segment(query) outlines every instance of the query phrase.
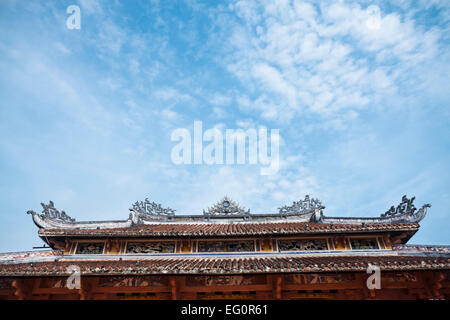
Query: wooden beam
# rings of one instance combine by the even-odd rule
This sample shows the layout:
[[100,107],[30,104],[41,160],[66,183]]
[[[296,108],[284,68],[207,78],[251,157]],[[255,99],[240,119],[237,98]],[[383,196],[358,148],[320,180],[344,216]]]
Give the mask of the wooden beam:
[[172,300],[177,300],[178,298],[178,287],[176,279],[174,276],[170,276],[169,282],[171,295]]
[[282,287],[282,275],[277,275],[272,277],[273,289],[273,295],[274,299],[281,299]]
[[432,286],[432,292],[436,298],[442,298],[442,296],[439,291],[442,287],[442,282],[445,278],[444,274],[441,272],[436,272],[433,277],[434,282]]
[[94,283],[96,279],[98,282],[98,279],[86,277],[82,278],[81,279],[81,286],[79,290],[78,291],[80,299],[81,300],[88,300],[92,299],[93,293],[95,289],[95,285]]
[[[27,281],[27,279],[15,279],[12,283],[12,287],[15,289],[13,295],[19,300],[23,300],[28,299],[31,297],[32,291],[32,284],[31,280]],[[30,284],[31,281],[31,286]]]

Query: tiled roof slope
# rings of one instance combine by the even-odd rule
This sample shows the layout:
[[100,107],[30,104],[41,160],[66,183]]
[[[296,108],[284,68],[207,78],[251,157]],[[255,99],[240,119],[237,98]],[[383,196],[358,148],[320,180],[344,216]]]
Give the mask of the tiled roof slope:
[[351,224],[328,224],[308,222],[288,222],[260,223],[244,222],[236,223],[191,223],[187,224],[179,223],[171,223],[149,224],[124,228],[74,229],[39,229],[39,236],[118,236],[122,237],[151,236],[221,236],[248,235],[289,234],[342,233],[369,232],[392,231],[417,231],[419,227],[419,223],[373,224],[365,224],[361,225]]
[[380,266],[382,271],[396,271],[441,270],[450,269],[450,257],[405,256],[387,255],[385,256],[311,256],[307,257],[291,256],[282,256],[218,257],[177,257],[169,258],[165,257],[143,260],[126,260],[106,261],[53,261],[13,264],[0,264],[0,276],[64,276],[69,275],[68,269],[69,265],[78,265],[83,275],[115,275],[138,274],[217,274],[250,273],[329,272],[339,272],[354,271],[365,272],[369,264]]
[[60,250],[45,250],[43,251],[32,251],[18,252],[14,252],[0,253],[0,264],[4,262],[16,260],[20,260],[37,258],[48,257],[61,256],[64,252]]

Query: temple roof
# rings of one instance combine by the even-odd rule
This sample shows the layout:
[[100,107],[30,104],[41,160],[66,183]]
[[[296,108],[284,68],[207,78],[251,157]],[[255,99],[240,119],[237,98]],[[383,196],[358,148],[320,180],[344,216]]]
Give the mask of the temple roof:
[[68,275],[67,267],[74,264],[80,267],[81,273],[85,275],[169,274],[221,274],[246,273],[335,272],[344,272],[349,271],[366,272],[368,264],[379,266],[382,271],[412,271],[442,269],[450,269],[450,251],[448,246],[399,246],[388,252],[377,253],[362,250],[355,253],[319,254],[311,253],[297,254],[290,253],[271,255],[243,254],[235,255],[200,254],[193,256],[136,256],[126,257],[118,255],[111,255],[107,257],[79,256],[60,256],[43,255],[40,260],[37,255],[32,259],[25,257],[14,259],[0,263],[0,276],[36,276],[57,275],[64,276]]
[[230,199],[226,197],[208,209],[203,211],[203,215],[175,215],[175,210],[163,207],[147,199],[133,204],[128,219],[116,221],[84,221],[78,222],[63,211],[57,210],[51,200],[48,205],[41,203],[43,211],[39,214],[31,210],[27,212],[32,215],[34,223],[41,229],[40,235],[70,235],[100,234],[135,235],[139,234],[152,235],[185,235],[220,234],[232,235],[237,234],[255,234],[305,232],[342,232],[384,230],[392,230],[405,228],[409,230],[417,229],[417,223],[423,219],[430,205],[425,203],[418,211],[413,204],[414,198],[408,199],[405,195],[397,207],[392,206],[389,210],[377,217],[327,217],[322,213],[325,208],[319,200],[311,198],[307,195],[304,200],[298,201],[289,206],[280,207],[278,213],[252,214]]
[[369,224],[339,224],[308,222],[287,222],[283,221],[275,222],[250,222],[216,223],[204,222],[200,221],[195,223],[165,223],[140,225],[122,228],[75,229],[71,228],[67,229],[62,228],[58,229],[39,229],[39,236],[98,236],[103,237],[107,236],[128,237],[143,237],[147,236],[158,237],[195,236],[240,236],[263,235],[285,235],[302,233],[303,234],[323,234],[344,233],[398,231],[416,232],[419,228],[419,223]]

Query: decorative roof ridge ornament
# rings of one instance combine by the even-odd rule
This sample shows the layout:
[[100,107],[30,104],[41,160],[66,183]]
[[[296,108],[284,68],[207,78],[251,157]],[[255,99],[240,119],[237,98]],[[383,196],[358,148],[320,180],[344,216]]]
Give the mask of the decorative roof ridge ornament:
[[235,202],[226,196],[225,197],[207,210],[207,211],[203,210],[203,214],[205,217],[216,216],[250,216],[250,208],[246,211]]
[[61,211],[57,210],[54,206],[54,202],[50,200],[48,205],[41,203],[41,205],[43,208],[42,214],[38,214],[32,210],[27,211],[27,214],[31,214],[34,216],[38,216],[41,218],[45,219],[45,218],[49,219],[63,222],[68,223],[75,223],[75,219],[69,216],[64,212],[66,211]]
[[[129,210],[134,212],[135,214],[133,221],[134,224],[141,224],[145,221],[160,220],[166,218],[170,218],[174,216],[176,210],[169,208],[163,208],[161,205],[154,202],[150,202],[146,197],[145,201],[135,202]],[[130,219],[132,216],[130,212]]]
[[415,199],[415,197],[408,199],[406,195],[403,195],[401,203],[397,207],[391,206],[391,208],[379,217],[397,222],[418,222],[422,220],[426,214],[427,210],[432,205],[428,204],[424,204],[416,213],[417,208],[414,206],[413,202]]
[[378,217],[321,217],[320,222],[331,224],[355,224],[359,225],[368,224],[384,224],[417,223],[421,221],[425,216],[427,212],[427,209],[432,206],[429,204],[424,204],[418,211],[413,202],[415,197],[408,199],[406,195],[403,195],[401,203],[397,207],[393,206],[387,211]]
[[413,201],[415,200],[415,196],[410,199],[408,199],[406,195],[403,195],[402,200],[402,201],[397,207],[391,206],[391,208],[383,214],[379,215],[384,218],[385,217],[394,216],[406,213],[414,214],[414,211],[418,209],[414,206]]
[[305,199],[295,202],[295,200],[291,206],[284,206],[279,208],[279,213],[281,216],[296,215],[301,215],[310,213],[320,211],[320,217],[316,217],[317,221],[322,215],[322,210],[326,207],[322,205],[320,200],[312,198],[311,199],[309,195],[305,195]]
[[120,228],[129,227],[132,225],[132,221],[131,216],[128,220],[112,221],[77,221],[73,218],[66,214],[65,211],[60,211],[54,207],[54,201],[49,201],[49,205],[42,203],[40,204],[43,208],[42,214],[39,214],[32,210],[28,210],[26,213],[32,215],[33,222],[40,228],[47,229],[88,229],[111,228]]

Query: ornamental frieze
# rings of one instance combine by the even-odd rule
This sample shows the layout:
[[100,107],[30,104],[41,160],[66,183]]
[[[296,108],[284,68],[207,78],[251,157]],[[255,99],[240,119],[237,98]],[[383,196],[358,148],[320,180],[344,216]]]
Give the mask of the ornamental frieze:
[[99,282],[99,287],[161,287],[168,286],[169,284],[168,278],[160,276],[117,276],[113,277],[101,278]]
[[300,240],[279,240],[278,245],[279,251],[301,251],[308,250],[306,251],[324,250],[328,250],[327,239],[302,239]]
[[104,243],[78,243],[78,244],[76,252],[78,254],[102,254],[104,250]]
[[395,283],[404,282],[416,282],[418,281],[417,276],[416,274],[409,272],[406,272],[402,273],[394,273],[386,275],[383,276],[383,281]]
[[355,282],[356,278],[354,274],[335,274],[331,275],[311,274],[288,274],[283,276],[284,282],[287,284],[305,285],[310,284],[327,284],[346,283],[350,283]]
[[199,241],[198,246],[198,252],[248,252],[255,251],[254,240],[248,241]]
[[186,286],[206,286],[229,285],[235,285],[233,286],[242,285],[248,285],[265,284],[266,280],[266,276],[256,275],[225,275],[221,276],[186,276]]
[[126,254],[127,253],[145,254],[154,253],[173,253],[175,250],[175,242],[132,242],[127,244]]
[[12,288],[12,284],[13,280],[12,279],[4,278],[0,278],[0,289]]

